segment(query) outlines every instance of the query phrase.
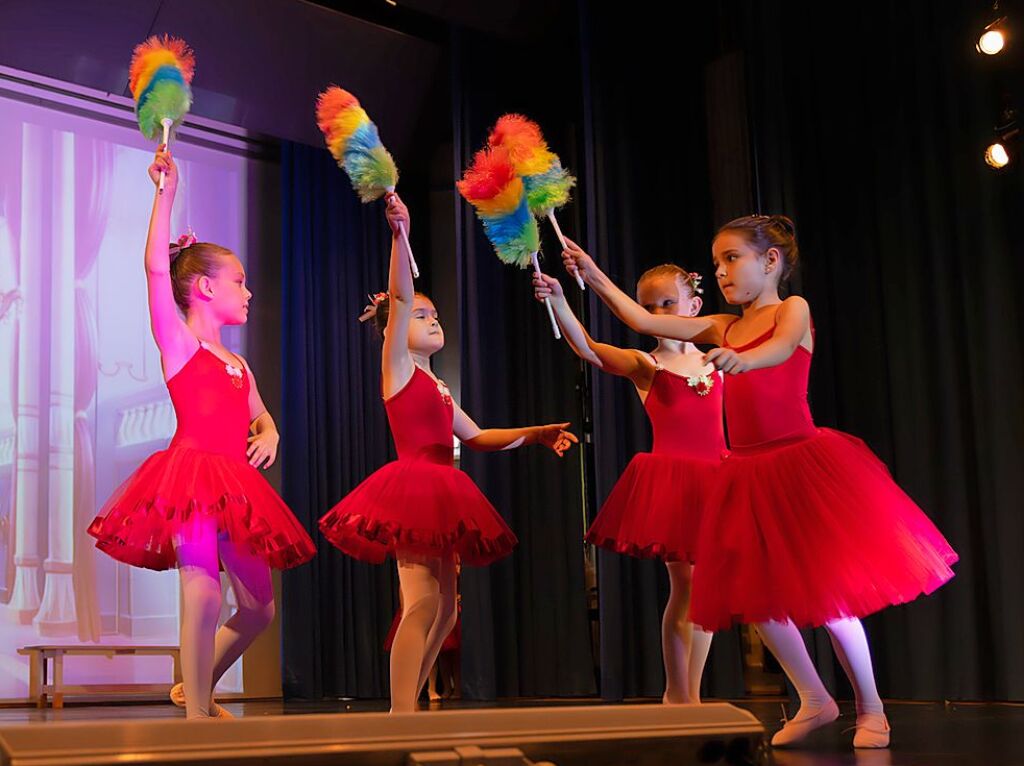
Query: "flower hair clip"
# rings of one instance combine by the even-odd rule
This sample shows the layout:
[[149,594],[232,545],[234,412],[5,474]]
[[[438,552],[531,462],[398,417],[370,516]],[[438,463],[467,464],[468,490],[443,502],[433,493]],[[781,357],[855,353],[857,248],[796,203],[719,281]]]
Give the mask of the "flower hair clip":
[[703,294],[704,290],[701,286],[702,279],[703,279],[702,275],[696,272],[692,272],[687,274],[687,280],[691,287],[694,293],[698,295]]
[[197,243],[197,237],[191,226],[188,226],[187,232],[178,237],[177,243],[181,249],[183,249]]
[[389,297],[387,292],[379,292],[367,295],[369,303],[364,309],[363,313],[359,317],[359,322],[364,322],[376,316],[379,305]]
[[191,226],[189,225],[186,232],[178,237],[178,238],[170,247],[172,256],[175,256],[185,249],[197,243],[197,237]]

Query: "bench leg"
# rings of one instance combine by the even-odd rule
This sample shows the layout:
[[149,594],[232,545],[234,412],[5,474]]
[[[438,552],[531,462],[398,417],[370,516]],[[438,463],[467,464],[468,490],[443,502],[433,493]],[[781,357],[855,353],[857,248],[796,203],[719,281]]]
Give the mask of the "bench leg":
[[42,708],[46,708],[48,704],[48,698],[50,690],[51,657],[44,652],[40,654],[40,674],[41,684],[37,707]]
[[37,707],[43,707],[41,695],[43,681],[42,676],[42,666],[40,660],[40,652],[34,651],[29,654],[29,697],[35,702]]
[[181,683],[183,679],[182,676],[180,650],[174,652],[172,656],[173,662],[173,668],[172,672],[173,676],[173,684]]
[[63,653],[58,653],[54,659],[53,707],[56,709],[63,709]]

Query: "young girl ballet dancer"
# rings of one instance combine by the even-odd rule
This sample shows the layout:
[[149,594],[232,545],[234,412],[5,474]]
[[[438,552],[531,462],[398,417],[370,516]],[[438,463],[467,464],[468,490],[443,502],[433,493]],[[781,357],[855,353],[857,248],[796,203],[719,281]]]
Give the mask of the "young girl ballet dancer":
[[[177,429],[168,448],[149,457],[114,493],[88,528],[99,548],[123,563],[158,570],[179,567],[182,591],[181,659],[184,684],[172,689],[172,700],[186,708],[187,718],[231,717],[211,699],[217,681],[273,618],[274,606],[270,568],[288,568],[309,560],[316,553],[312,540],[257,469],[275,463],[279,436],[245,360],[225,349],[220,340],[222,326],[246,323],[251,292],[246,287],[243,265],[229,249],[184,237],[169,247],[170,216],[179,176],[170,152],[161,146],[148,172],[155,186],[162,173],[167,174],[163,193],[155,193],[145,254],[151,329],[160,351],[162,368],[177,419]],[[239,606],[234,615],[217,631],[221,602],[219,566],[223,562]]]
[[[533,278],[537,300],[550,299],[567,341],[580,357],[606,372],[631,380],[650,420],[654,437],[652,451],[635,455],[612,490],[586,536],[587,541],[612,551],[643,558],[656,557],[664,560],[670,580],[670,594],[662,622],[662,643],[666,682],[664,703],[699,703],[701,677],[713,635],[689,622],[691,582],[702,509],[707,501],[716,468],[725,449],[722,415],[722,378],[691,343],[660,337],[653,353],[594,342],[573,313],[557,280],[542,273]],[[644,272],[636,285],[637,303],[653,315],[696,316],[702,306],[700,276],[667,263]]]
[[798,249],[793,222],[782,216],[749,216],[726,223],[715,236],[712,249],[718,285],[728,303],[742,307],[741,317],[727,314],[692,318],[649,314],[618,290],[577,245],[571,243],[563,255],[567,268],[577,270],[622,320],[638,332],[717,345],[705,358],[730,377],[725,388],[725,407],[731,451],[720,467],[699,540],[708,542],[695,573],[691,619],[708,630],[717,630],[737,621],[754,623],[766,646],[774,653],[800,695],[800,711],[771,739],[774,746],[792,745],[840,715],[811,662],[797,626],[824,626],[855,692],[857,717],[854,747],[887,748],[891,732],[876,688],[868,642],[859,618],[932,592],[950,578],[957,555],[934,525],[892,479],[883,463],[857,438],[813,424],[806,397],[814,336],[808,303],[798,296],[781,299],[779,289],[798,263]]
[[468,447],[484,451],[506,450],[529,444],[543,444],[561,456],[577,439],[565,429],[569,423],[510,429],[480,429],[453,401],[446,385],[431,372],[430,359],[445,343],[435,307],[428,297],[414,292],[408,256],[398,232],[409,225],[408,210],[394,193],[388,197],[387,218],[393,231],[388,297],[367,308],[379,328],[383,326],[382,394],[399,458],[368,477],[320,520],[320,530],[333,545],[357,559],[381,564],[389,554],[396,557],[404,611],[393,641],[390,663],[392,712],[411,712],[444,641],[456,621],[456,556],[466,565],[486,565],[511,553],[517,538],[472,481],[453,466],[453,433]]

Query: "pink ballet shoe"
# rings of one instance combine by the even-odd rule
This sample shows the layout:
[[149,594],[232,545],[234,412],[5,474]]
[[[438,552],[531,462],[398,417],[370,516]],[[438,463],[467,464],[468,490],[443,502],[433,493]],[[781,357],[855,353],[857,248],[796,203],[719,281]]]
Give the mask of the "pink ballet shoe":
[[815,730],[835,721],[840,715],[838,707],[834,700],[830,700],[815,712],[809,715],[803,716],[803,708],[794,719],[784,721],[784,726],[772,738],[771,743],[773,747],[787,747],[802,741]]
[[[173,704],[179,707],[185,707],[186,704],[184,691],[182,682],[173,685],[170,691],[169,696]],[[211,699],[210,708],[209,707],[210,718],[219,718],[230,719],[235,717],[234,715]]]
[[853,744],[854,748],[875,749],[889,748],[891,729],[884,713],[866,713],[857,716]]

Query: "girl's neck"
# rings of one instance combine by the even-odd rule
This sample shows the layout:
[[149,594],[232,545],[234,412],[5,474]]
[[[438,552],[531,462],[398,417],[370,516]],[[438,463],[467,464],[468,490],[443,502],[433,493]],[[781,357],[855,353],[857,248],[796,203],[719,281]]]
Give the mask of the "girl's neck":
[[668,356],[675,355],[683,355],[697,352],[696,348],[692,343],[675,339],[657,338],[658,343],[653,352],[656,355]]
[[779,294],[777,285],[765,289],[748,303],[742,306],[743,316],[756,315],[763,309],[780,304],[782,300]]
[[190,312],[185,323],[197,338],[204,342],[214,345],[222,345],[221,338],[221,330],[224,324],[209,316],[198,312]]
[[428,355],[416,352],[410,351],[410,355],[415,365],[427,372],[432,374],[430,363],[430,355]]

